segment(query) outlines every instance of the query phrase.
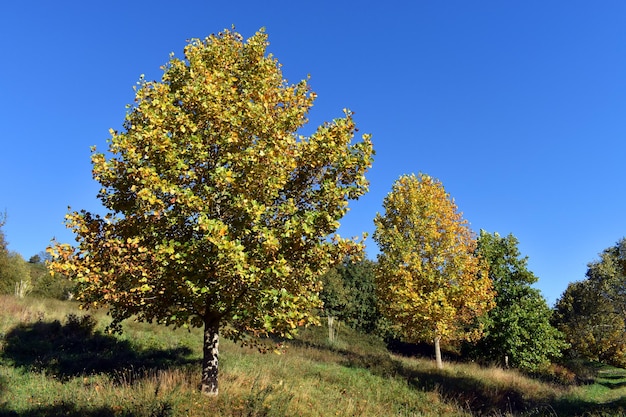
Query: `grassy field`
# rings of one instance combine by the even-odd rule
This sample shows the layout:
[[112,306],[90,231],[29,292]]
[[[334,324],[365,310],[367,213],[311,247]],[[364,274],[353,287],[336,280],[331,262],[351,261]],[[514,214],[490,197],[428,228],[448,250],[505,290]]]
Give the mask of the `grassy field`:
[[34,299],[20,300],[0,296],[0,417],[13,416],[147,416],[464,416],[479,415],[502,416],[605,416],[626,415],[626,371],[597,364],[578,364],[560,373],[576,383],[564,384],[533,379],[511,370],[480,367],[474,364],[447,363],[444,370],[437,370],[430,358],[409,358],[390,353],[382,341],[341,328],[335,345],[328,344],[324,328],[306,329],[297,340],[289,342],[285,354],[262,354],[226,341],[221,342],[220,373],[220,395],[216,398],[203,397],[197,390],[200,377],[201,332],[130,322],[126,323],[122,336],[109,336],[102,331],[108,322],[104,313],[79,311],[74,303]]

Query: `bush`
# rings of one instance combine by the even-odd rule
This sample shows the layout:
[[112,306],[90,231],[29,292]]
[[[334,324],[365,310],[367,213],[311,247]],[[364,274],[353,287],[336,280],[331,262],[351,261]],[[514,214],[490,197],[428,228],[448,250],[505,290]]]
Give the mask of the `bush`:
[[563,365],[552,363],[550,365],[538,370],[531,375],[541,380],[549,382],[553,382],[562,385],[573,385],[579,383],[580,379],[576,372]]

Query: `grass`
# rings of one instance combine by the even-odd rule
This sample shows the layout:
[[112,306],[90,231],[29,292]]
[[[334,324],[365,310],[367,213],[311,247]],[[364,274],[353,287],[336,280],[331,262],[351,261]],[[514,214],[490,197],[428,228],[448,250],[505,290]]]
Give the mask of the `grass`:
[[80,312],[74,303],[0,296],[0,417],[17,416],[35,417],[44,416],[131,416],[135,417],[188,416],[474,416],[603,416],[626,415],[626,370],[598,364],[579,363],[567,370],[585,383],[559,384],[529,377],[514,371],[481,367],[475,364],[448,362],[443,370],[438,370],[429,358],[409,357],[392,354],[381,340],[353,332],[342,325],[336,343],[328,344],[326,329],[320,328],[306,329],[298,339],[290,342],[284,354],[264,354],[221,340],[220,373],[220,395],[216,398],[202,397],[197,388],[200,383],[201,330],[171,329],[143,323],[125,323],[124,335],[113,337],[103,332],[108,318],[101,312]]

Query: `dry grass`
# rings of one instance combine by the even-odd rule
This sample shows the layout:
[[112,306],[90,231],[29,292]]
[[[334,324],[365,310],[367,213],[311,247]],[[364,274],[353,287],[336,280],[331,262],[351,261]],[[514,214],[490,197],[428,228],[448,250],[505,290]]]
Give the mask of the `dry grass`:
[[[0,416],[16,415],[118,416],[269,416],[298,415],[303,416],[462,415],[463,411],[453,403],[446,403],[436,394],[415,390],[403,380],[377,375],[364,368],[350,366],[348,358],[352,355],[364,355],[371,350],[381,354],[385,351],[384,345],[372,339],[359,337],[341,346],[353,346],[353,350],[339,349],[338,345],[329,346],[315,330],[292,344],[284,355],[262,354],[226,341],[221,342],[220,395],[216,398],[203,397],[199,392],[201,332],[169,329],[140,323],[126,323],[123,337],[117,338],[100,333],[107,318],[97,312],[95,332],[85,336],[81,323],[89,323],[75,304],[33,299],[18,300],[8,297],[2,299],[7,314],[0,312],[5,349],[0,359]],[[83,365],[91,356],[93,360],[85,369],[74,366],[78,360]],[[104,357],[109,350],[114,352],[115,363]]]

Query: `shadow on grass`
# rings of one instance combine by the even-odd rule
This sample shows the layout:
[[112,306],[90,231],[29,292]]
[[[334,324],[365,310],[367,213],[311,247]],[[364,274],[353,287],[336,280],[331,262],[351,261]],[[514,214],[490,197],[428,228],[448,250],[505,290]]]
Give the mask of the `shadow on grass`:
[[5,397],[5,393],[7,390],[7,378],[1,375],[0,376],[0,417],[4,416],[2,414],[3,406],[6,402]]
[[[426,343],[409,343],[394,339],[388,339],[386,342],[387,349],[393,353],[405,357],[414,357],[429,358],[434,360],[435,354],[434,346]],[[442,350],[442,354],[445,361],[450,359],[454,360],[458,359],[458,356]]]
[[[402,362],[386,354],[372,355],[360,355],[345,350],[337,352],[343,355],[346,366],[366,369],[376,375],[389,378],[401,378],[406,380],[409,385],[422,391],[436,391],[444,398],[455,402],[477,416],[509,415],[544,416],[626,416],[626,396],[607,403],[593,402],[571,397],[553,398],[548,397],[543,401],[537,401],[526,398],[523,391],[510,388],[500,388],[485,384],[480,378],[469,375],[447,375],[434,369],[417,369],[405,366]],[[623,382],[612,385],[617,389]]]
[[143,350],[133,346],[130,342],[94,331],[95,321],[89,316],[68,315],[66,324],[62,325],[59,321],[21,324],[9,331],[5,336],[5,345],[0,359],[17,368],[35,372],[43,372],[62,380],[81,375],[103,373],[115,375],[126,369],[134,369],[140,373],[153,370],[166,369],[191,363],[196,361],[188,358],[192,351],[186,347],[171,349],[149,349]]
[[168,403],[161,403],[149,410],[138,411],[122,409],[121,407],[96,407],[90,408],[78,406],[69,402],[63,402],[46,406],[39,405],[25,411],[21,410],[19,413],[13,410],[0,408],[0,417],[50,417],[54,416],[75,417],[142,417],[146,416],[155,417],[170,417],[174,415],[172,408]]
[[483,381],[470,375],[445,375],[434,369],[416,369],[405,366],[402,362],[384,354],[378,355],[355,355],[349,352],[343,352],[346,360],[345,365],[351,367],[355,367],[367,369],[374,374],[388,378],[402,378],[411,386],[421,391],[436,391],[445,399],[453,401],[466,409],[475,415],[499,415],[503,413],[516,413],[526,411],[538,406],[525,400],[522,393],[512,389],[499,389],[495,387],[485,385]]
[[602,385],[610,389],[618,389],[622,388],[626,386],[626,374],[624,370],[615,368],[616,369],[601,370],[596,373],[595,383]]
[[626,398],[620,398],[610,402],[602,403],[592,402],[576,399],[565,398],[567,399],[558,399],[552,405],[555,415],[562,416],[622,416],[626,415]]
[[18,413],[14,411],[0,409],[0,417],[43,417],[56,416],[79,417],[109,417],[122,415],[128,417],[133,417],[133,414],[124,414],[116,413],[114,409],[107,407],[91,409],[87,409],[78,407],[73,404],[64,403],[64,404],[44,406],[40,406]]
[[622,376],[619,380],[610,380],[612,379],[604,380],[599,380],[594,383],[596,383],[606,387],[613,390],[616,389],[620,389],[625,387],[626,385],[626,380],[625,382]]
[[[545,411],[549,404],[534,404],[524,398],[524,393],[511,389],[504,389],[485,384],[480,378],[469,375],[447,375],[433,368],[421,369],[406,366],[402,361],[395,359],[386,352],[382,352],[374,354],[363,354],[314,341],[296,341],[289,343],[306,347],[327,350],[333,352],[341,357],[340,363],[346,367],[366,369],[373,374],[385,378],[395,378],[407,381],[408,385],[418,390],[427,392],[436,391],[445,399],[456,403],[473,414],[478,416],[489,415],[517,414],[523,412],[527,412],[531,415],[552,415]],[[400,342],[396,342],[388,350],[401,356],[430,358],[435,355],[432,346],[425,344],[415,345]],[[447,353],[447,360],[453,360],[457,358],[454,353]]]

